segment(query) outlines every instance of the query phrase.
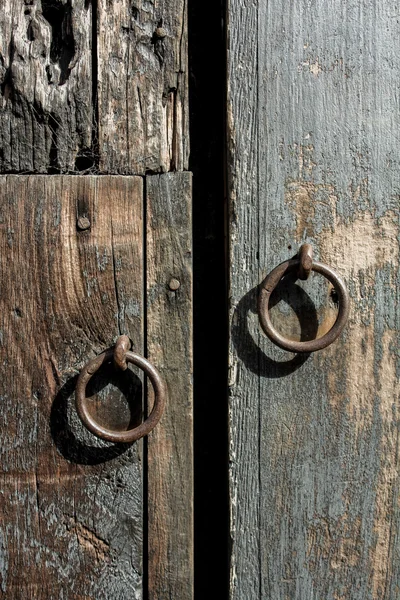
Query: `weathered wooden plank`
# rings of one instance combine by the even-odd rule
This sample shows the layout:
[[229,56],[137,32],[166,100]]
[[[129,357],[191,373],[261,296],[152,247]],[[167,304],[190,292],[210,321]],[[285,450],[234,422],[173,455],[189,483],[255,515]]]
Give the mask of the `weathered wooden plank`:
[[91,4],[84,0],[3,0],[0,18],[0,172],[27,172],[34,173],[78,171],[92,164],[92,80],[91,39]]
[[129,0],[117,0],[113,2],[111,11],[108,0],[99,0],[98,11],[98,111],[100,171],[110,173],[135,174],[181,170],[187,169],[189,151],[188,120],[186,0],[164,0],[156,3],[146,0],[139,0],[133,3]]
[[[188,129],[187,46],[186,0],[165,0],[160,7],[144,0],[133,5],[129,0],[114,1],[112,11],[107,0],[100,0],[96,14],[98,33],[96,44],[92,47],[92,5],[84,0],[47,1],[6,0],[6,5],[0,16],[0,148],[0,170],[4,172],[51,173],[96,170],[108,173],[139,174],[187,169],[189,149]],[[92,84],[97,95],[94,107]]]
[[[48,176],[0,176],[0,339],[1,464],[0,485],[0,538],[0,598],[34,598],[46,600],[50,598],[78,599],[142,598],[142,492],[141,445],[136,444],[128,448],[101,443],[82,427],[74,407],[74,390],[77,374],[85,362],[114,341],[121,331],[128,332],[138,351],[143,352],[143,187],[141,178]],[[110,403],[121,417],[117,423],[106,418],[110,411],[98,410],[107,426],[127,428],[132,410],[141,410],[140,382],[135,374],[111,378],[113,386],[108,385],[110,378],[97,379],[93,392],[99,389],[99,408]],[[88,217],[91,229],[77,230],[78,217]],[[123,394],[131,395],[136,389],[129,411]]]
[[[230,458],[230,502],[232,547],[231,556],[231,575],[232,599],[244,598],[251,600],[258,597],[260,585],[260,515],[258,506],[260,495],[259,466],[257,452],[260,424],[260,409],[257,388],[257,375],[246,369],[246,362],[255,360],[254,353],[258,354],[258,331],[253,345],[248,343],[242,350],[239,362],[233,342],[235,331],[242,339],[244,331],[235,308],[246,293],[257,285],[260,276],[257,258],[258,246],[259,205],[257,173],[257,154],[252,147],[258,148],[257,33],[258,4],[250,2],[237,3],[231,2],[227,5],[228,63],[228,104],[227,108],[229,209],[230,217],[230,300],[232,316],[232,330],[231,334],[232,352],[229,362],[230,401],[229,406],[230,427],[229,436]],[[235,75],[240,71],[240,77]]]
[[173,173],[146,177],[147,218],[147,344],[149,357],[159,368],[167,381],[169,397],[165,413],[160,423],[148,438],[148,562],[149,598],[193,600],[193,477],[192,369],[192,302],[191,173]]
[[[391,0],[314,1],[253,3],[229,0],[229,190],[231,213],[232,378],[230,399],[232,551],[231,600],[275,599],[392,600],[400,594],[398,414],[399,382],[399,214],[400,176],[398,152],[400,140],[398,86],[400,59],[397,3]],[[312,243],[318,258],[336,268],[346,278],[352,298],[352,312],[346,333],[330,348],[301,360],[277,349],[260,334],[256,313],[256,286],[273,266],[294,253],[304,240]],[[317,313],[331,320],[335,309],[328,292],[316,276],[302,287],[313,298]],[[276,318],[291,336],[298,338],[298,325],[289,308],[282,303],[276,306]],[[303,322],[317,319],[301,287],[296,302]],[[293,306],[297,295],[293,286],[285,295]]]

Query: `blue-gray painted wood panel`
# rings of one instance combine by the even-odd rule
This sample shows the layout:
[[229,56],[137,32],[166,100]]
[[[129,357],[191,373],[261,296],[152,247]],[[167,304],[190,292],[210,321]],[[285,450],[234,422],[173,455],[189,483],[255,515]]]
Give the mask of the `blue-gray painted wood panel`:
[[[231,599],[312,600],[395,600],[400,593],[398,438],[399,416],[399,263],[400,133],[399,102],[400,60],[400,10],[393,0],[254,2],[231,0],[228,4],[228,152],[231,257],[230,464],[232,553],[231,564]],[[329,348],[308,357],[295,356],[275,348],[260,331],[256,313],[257,285],[271,268],[294,254],[302,242],[311,242],[317,258],[338,270],[348,284],[352,300],[350,321],[342,337]],[[275,323],[288,335],[298,339],[300,329],[320,334],[334,321],[337,309],[332,291],[316,274],[307,283],[285,287],[274,309]]]

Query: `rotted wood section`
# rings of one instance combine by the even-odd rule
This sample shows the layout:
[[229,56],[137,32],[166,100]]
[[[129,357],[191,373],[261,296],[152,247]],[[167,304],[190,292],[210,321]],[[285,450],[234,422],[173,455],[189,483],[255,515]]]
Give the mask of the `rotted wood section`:
[[[47,600],[51,598],[106,600],[113,598],[192,598],[192,516],[191,287],[190,174],[147,177],[147,200],[142,177],[0,176],[0,300],[1,402],[0,547],[0,598]],[[98,440],[83,428],[74,408],[74,392],[77,375],[86,361],[114,343],[120,333],[128,333],[137,352],[146,354],[145,338],[150,358],[167,380],[169,396],[164,418],[147,440],[128,446],[109,444]],[[90,391],[92,409],[104,426],[125,430],[142,419],[144,382],[139,370],[117,373],[111,367],[97,376]]]
[[[400,593],[399,424],[399,262],[400,134],[398,84],[400,74],[399,13],[397,1],[363,2],[359,0],[245,3],[229,0],[228,113],[231,285],[230,472],[232,553],[231,558],[231,599],[318,600],[395,600]],[[338,270],[347,283],[351,297],[351,316],[344,334],[331,347],[310,356],[296,356],[278,349],[261,333],[257,317],[257,285],[274,266],[295,254],[302,242],[312,243],[316,258]],[[275,325],[291,339],[314,337],[331,325],[337,313],[335,293],[317,274],[304,284],[287,283],[275,297]]]
[[52,173],[81,171],[83,165],[93,164],[93,121],[92,82],[96,76],[92,67],[92,14],[91,3],[81,0],[2,0],[0,23],[0,172]]
[[182,171],[188,168],[189,147],[188,104],[187,33],[186,1],[182,0],[163,0],[159,2],[121,0],[110,2],[106,0],[2,0],[0,19],[0,171],[18,173],[116,173],[137,175],[152,172]]

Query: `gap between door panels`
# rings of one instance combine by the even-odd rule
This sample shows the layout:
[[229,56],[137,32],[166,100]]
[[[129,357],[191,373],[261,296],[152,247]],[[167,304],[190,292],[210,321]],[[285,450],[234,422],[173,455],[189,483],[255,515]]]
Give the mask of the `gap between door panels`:
[[228,266],[226,262],[225,168],[226,62],[225,22],[226,0],[188,0],[189,64],[190,73],[189,92],[191,150],[190,155],[190,169],[193,173],[194,345],[194,438],[195,490],[194,495],[195,511],[195,600],[213,599],[226,600],[229,593],[229,512],[228,489],[228,413],[227,390],[228,338],[227,278]]

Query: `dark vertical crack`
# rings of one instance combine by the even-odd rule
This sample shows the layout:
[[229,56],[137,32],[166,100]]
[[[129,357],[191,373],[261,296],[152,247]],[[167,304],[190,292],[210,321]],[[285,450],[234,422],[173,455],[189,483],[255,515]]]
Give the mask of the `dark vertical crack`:
[[92,135],[92,153],[94,166],[97,172],[99,171],[99,161],[100,157],[99,150],[99,117],[98,94],[99,79],[98,54],[98,0],[92,0],[92,108],[93,112]]
[[177,87],[174,89],[173,87],[170,91],[173,95],[173,122],[172,127],[173,125],[172,146],[172,155],[170,163],[170,168],[168,169],[172,172],[176,171],[177,157],[178,134],[177,129],[177,107],[178,95],[179,79],[179,75],[177,81]]
[[[185,3],[184,2],[183,11],[182,25],[181,29],[179,43],[179,63],[180,73],[184,72],[183,71],[183,68],[186,63],[186,56],[183,57],[183,62],[182,59],[182,53],[184,37],[188,24],[187,23],[187,4]],[[186,50],[186,44],[185,46],[185,52]]]
[[[39,541],[41,541],[42,534],[41,533],[41,525],[40,502],[39,484],[38,477],[38,470],[39,466],[38,462],[39,458],[39,441],[38,437],[39,431],[39,401],[41,396],[40,392],[34,392],[33,395],[36,404],[35,408],[36,432],[35,446],[36,456],[36,461],[34,474],[35,496],[37,514],[38,524],[38,529]],[[35,384],[32,378],[31,385],[31,389],[34,389]]]
[[[126,129],[127,133],[126,135],[127,147],[127,151],[126,168],[129,173],[130,163],[131,165],[130,156],[130,119],[131,117],[129,109],[129,96],[130,98],[129,89],[130,84],[129,71],[129,66],[126,74],[125,91],[126,115]],[[127,52],[128,58],[127,64],[130,65],[130,50],[131,46],[128,42]]]
[[117,269],[116,261],[115,256],[115,250],[114,246],[115,240],[114,236],[113,225],[111,221],[111,237],[112,259],[113,271],[114,283],[115,295],[117,307],[118,315],[117,319],[118,329],[119,335],[124,335],[121,327],[121,321],[122,307],[120,301],[118,286]]
[[140,113],[141,118],[144,123],[144,115],[142,101],[140,88],[138,85],[137,90],[138,98]]
[[39,539],[41,542],[41,526],[40,505],[39,487],[38,474],[38,467],[36,464],[36,468],[34,473],[35,489],[35,496],[37,515],[38,521]]
[[60,167],[58,157],[58,135],[59,123],[57,117],[55,113],[51,113],[48,120],[48,124],[51,134],[51,144],[49,158],[49,164],[48,173],[51,174],[60,173]]
[[[148,519],[149,515],[148,502],[148,445],[147,436],[143,440],[143,600],[151,600],[149,596],[149,582],[148,569],[149,559],[148,555],[149,551],[149,534]],[[143,228],[142,232],[143,246],[143,342],[144,354],[147,359],[148,353],[147,320],[148,316],[147,293],[147,181],[146,176],[143,179]],[[148,410],[148,405],[147,401],[148,395],[148,390],[147,381],[145,378],[143,386],[143,413],[147,418]]]
[[90,147],[82,147],[76,157],[75,164],[75,171],[80,172],[84,172],[94,174],[99,172],[100,155],[99,150],[99,118],[98,95],[98,87],[99,83],[98,66],[98,0],[92,0],[92,26],[91,41],[92,83],[92,128],[91,143]]

